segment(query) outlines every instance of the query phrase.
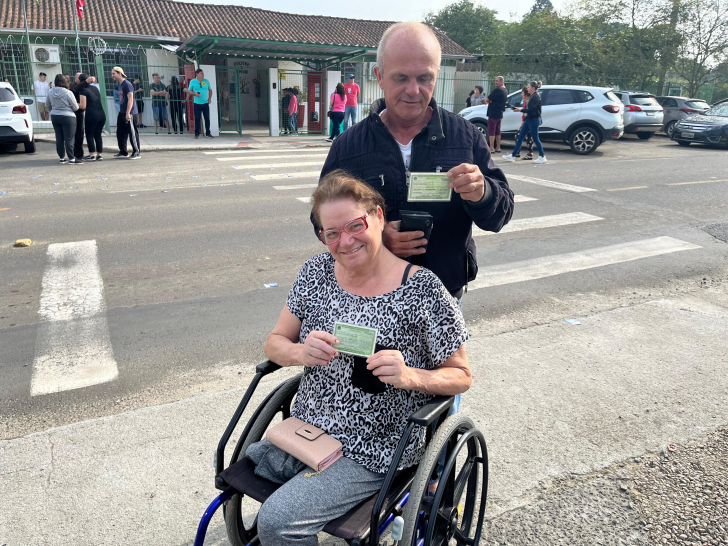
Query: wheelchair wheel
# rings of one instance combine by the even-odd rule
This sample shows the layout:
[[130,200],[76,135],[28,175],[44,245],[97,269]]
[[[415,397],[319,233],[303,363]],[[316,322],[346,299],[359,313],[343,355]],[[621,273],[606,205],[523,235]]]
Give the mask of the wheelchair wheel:
[[[261,440],[270,424],[278,413],[289,412],[291,400],[297,391],[302,375],[297,375],[281,384],[257,417],[242,445],[236,446],[237,457],[230,461],[231,465],[243,457],[247,449],[251,444]],[[245,546],[250,543],[257,534],[257,517],[248,527],[243,519],[242,508],[243,494],[236,494],[222,507],[229,541],[234,546]]]
[[[487,451],[483,435],[475,427],[471,419],[461,414],[455,414],[446,419],[438,428],[418,466],[410,492],[410,496],[403,513],[404,529],[401,544],[409,546],[439,546],[454,543],[459,545],[479,543],[483,523],[487,490]],[[433,474],[438,471],[440,455],[443,451],[447,452],[444,468],[434,498],[427,495]]]

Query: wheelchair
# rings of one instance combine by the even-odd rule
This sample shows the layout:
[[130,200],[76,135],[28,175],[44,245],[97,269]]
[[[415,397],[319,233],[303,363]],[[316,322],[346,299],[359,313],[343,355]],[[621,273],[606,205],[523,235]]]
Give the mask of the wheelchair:
[[[351,546],[380,546],[382,534],[395,522],[398,544],[410,546],[471,545],[479,545],[484,520],[488,479],[488,463],[486,443],[483,435],[468,417],[457,413],[445,419],[454,397],[437,396],[409,417],[380,492],[325,526],[323,532],[343,540]],[[258,545],[257,516],[247,525],[243,517],[242,501],[246,496],[262,504],[280,485],[256,476],[253,462],[244,455],[249,445],[262,439],[271,422],[279,415],[284,419],[290,416],[290,409],[301,379],[300,374],[278,385],[262,402],[246,425],[233,450],[229,466],[224,468],[225,449],[262,377],[281,369],[279,365],[267,360],[256,367],[256,374],[236,410],[217,447],[215,455],[215,487],[222,492],[208,507],[200,522],[194,545],[203,546],[208,526],[213,514],[222,506],[229,541],[234,546]],[[399,472],[397,467],[414,427],[426,427],[426,451],[419,464]],[[430,484],[440,467],[444,456],[444,464],[434,496],[429,491]]]

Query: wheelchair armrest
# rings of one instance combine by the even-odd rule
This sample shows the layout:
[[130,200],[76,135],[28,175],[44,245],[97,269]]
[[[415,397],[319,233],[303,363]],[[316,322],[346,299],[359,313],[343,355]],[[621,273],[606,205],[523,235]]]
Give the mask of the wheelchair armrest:
[[265,375],[272,373],[283,367],[269,360],[266,361],[256,366],[256,372]]
[[420,426],[428,426],[454,403],[454,396],[445,396],[437,395],[421,408],[411,415],[409,417],[408,421]]

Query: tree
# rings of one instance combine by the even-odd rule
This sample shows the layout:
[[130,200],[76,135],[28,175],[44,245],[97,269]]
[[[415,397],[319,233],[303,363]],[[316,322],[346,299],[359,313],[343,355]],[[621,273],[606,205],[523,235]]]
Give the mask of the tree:
[[688,82],[688,94],[693,98],[701,87],[716,80],[713,70],[728,58],[728,4],[719,0],[690,0],[684,3],[684,10],[678,27],[683,37],[682,43],[678,49],[678,60],[676,64],[676,71]]
[[554,11],[554,6],[550,0],[536,0],[530,11],[530,14],[535,14],[549,11],[552,12]]
[[498,47],[498,23],[495,11],[474,3],[469,0],[461,0],[456,3],[450,4],[438,12],[430,12],[425,15],[424,22],[432,25],[443,31],[448,37],[471,53],[482,53],[488,51],[493,51],[493,47]]

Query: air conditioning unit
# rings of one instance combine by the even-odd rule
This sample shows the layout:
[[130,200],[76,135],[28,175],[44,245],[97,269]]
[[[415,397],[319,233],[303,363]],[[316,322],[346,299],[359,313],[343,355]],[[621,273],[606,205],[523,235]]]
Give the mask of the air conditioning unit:
[[60,64],[60,47],[57,45],[53,45],[39,44],[35,45],[31,44],[31,49],[33,58],[31,62],[46,64]]

